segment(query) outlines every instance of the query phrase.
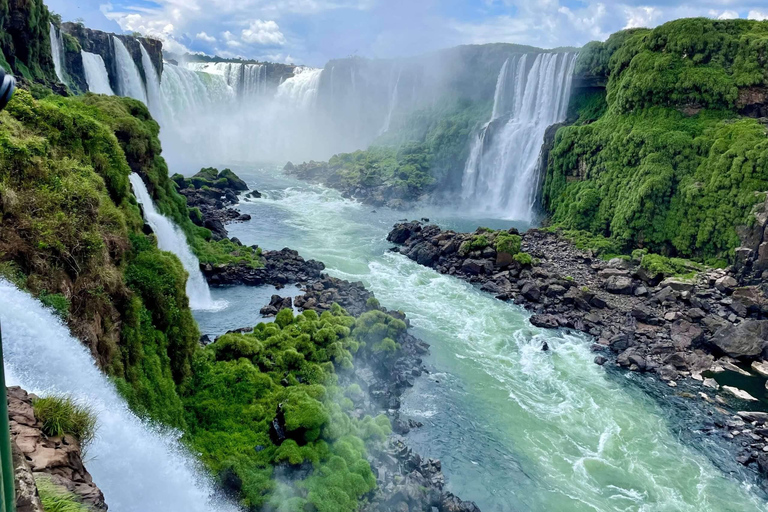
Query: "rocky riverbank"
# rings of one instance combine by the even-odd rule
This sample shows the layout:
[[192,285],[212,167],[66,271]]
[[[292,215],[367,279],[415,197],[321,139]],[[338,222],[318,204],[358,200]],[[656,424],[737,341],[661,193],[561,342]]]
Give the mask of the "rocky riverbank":
[[32,403],[33,396],[18,387],[7,388],[10,425],[12,435],[17,494],[17,512],[43,512],[37,490],[36,479],[49,478],[51,483],[76,496],[93,511],[106,511],[107,507],[102,493],[94,483],[83,463],[81,446],[70,434],[62,437],[48,437],[43,433],[42,424],[35,416]]
[[[231,207],[239,203],[238,195],[249,190],[247,185],[228,168],[220,172],[216,169],[208,168],[202,170],[190,178],[186,178],[179,174],[175,174],[171,179],[176,183],[179,193],[184,196],[190,211],[190,219],[197,225],[211,230],[213,240],[221,240],[229,236],[224,224],[232,222],[250,220],[250,215],[243,214]],[[257,198],[261,196],[259,192],[255,190],[248,192],[247,196]]]
[[[531,323],[539,327],[573,329],[594,336],[595,363],[614,364],[631,371],[654,373],[673,388],[683,379],[697,384],[699,397],[714,408],[735,411],[755,399],[743,391],[729,386],[720,387],[709,375],[726,370],[743,372],[735,363],[751,363],[758,372],[768,367],[763,359],[768,355],[768,304],[764,284],[742,286],[730,270],[706,269],[685,278],[669,277],[638,260],[624,259],[601,260],[588,251],[579,250],[558,234],[534,229],[522,234],[513,229],[502,233],[481,229],[474,233],[458,233],[418,222],[397,223],[387,239],[400,246],[394,250],[423,265],[473,283],[502,300],[515,302],[532,312]],[[719,425],[738,447],[738,461],[768,471],[768,414],[740,412]],[[510,252],[502,252],[496,241],[510,235],[519,236],[519,246]]]

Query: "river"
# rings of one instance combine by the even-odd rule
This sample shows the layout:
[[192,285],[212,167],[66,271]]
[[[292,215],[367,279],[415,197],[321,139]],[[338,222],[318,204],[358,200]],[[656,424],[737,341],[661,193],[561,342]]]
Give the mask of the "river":
[[[694,447],[683,419],[643,390],[657,385],[639,377],[594,365],[588,337],[534,328],[527,320],[529,315],[519,307],[499,301],[463,281],[436,273],[388,250],[391,245],[384,238],[393,224],[407,215],[385,209],[376,209],[342,198],[337,192],[284,177],[276,167],[234,168],[242,178],[265,195],[262,199],[241,202],[240,211],[253,215],[251,222],[229,225],[230,235],[270,250],[291,247],[305,256],[323,261],[330,275],[364,283],[386,307],[405,310],[413,325],[413,333],[431,345],[431,355],[424,361],[430,370],[403,399],[403,413],[425,424],[408,435],[409,443],[424,456],[441,458],[450,490],[465,499],[474,500],[484,512],[511,511],[743,511],[768,511],[764,495],[753,484],[754,479],[730,460],[716,440]],[[220,314],[248,326],[262,302],[235,298],[249,296],[239,287],[214,291],[214,298],[228,300],[229,306]],[[477,226],[510,227],[509,221],[460,218],[456,212],[409,212],[409,219],[426,215],[442,227],[473,231]],[[211,319],[198,316],[204,333]],[[551,351],[540,351],[545,340]]]

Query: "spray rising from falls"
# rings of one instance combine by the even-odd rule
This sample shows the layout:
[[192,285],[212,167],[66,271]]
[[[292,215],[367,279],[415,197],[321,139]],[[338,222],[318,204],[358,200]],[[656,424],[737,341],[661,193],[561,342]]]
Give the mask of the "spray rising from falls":
[[112,36],[112,42],[114,49],[117,70],[118,86],[118,94],[121,96],[128,96],[143,102],[147,104],[147,96],[143,81],[137,66],[130,54],[123,43],[118,37]]
[[100,55],[84,51],[81,51],[81,55],[87,84],[89,91],[97,94],[114,95],[114,93],[109,82],[109,78],[103,58]]
[[532,221],[540,177],[539,160],[540,150],[547,127],[563,120],[567,113],[573,70],[576,58],[576,53],[543,53],[536,55],[515,56],[504,63],[498,76],[492,117],[479,133],[473,142],[463,177],[462,190],[463,199],[470,208],[515,220]]
[[208,310],[220,308],[223,304],[216,303],[211,297],[210,290],[199,268],[199,261],[191,252],[183,232],[168,219],[156,211],[152,199],[141,178],[137,174],[133,173],[129,176],[137,201],[143,206],[145,219],[157,237],[158,245],[161,250],[172,252],[179,258],[189,275],[187,281],[186,290],[192,309],[203,309]]
[[97,416],[98,426],[97,437],[89,448],[87,466],[96,483],[103,492],[111,512],[236,512],[236,507],[211,499],[213,485],[196,466],[195,461],[183,451],[174,437],[161,433],[133,415],[107,378],[97,369],[87,349],[71,335],[58,318],[41,304],[6,281],[0,279],[0,297],[5,365],[10,384],[19,385],[27,390],[41,395],[66,394],[90,406]]
[[63,42],[61,34],[51,22],[50,27],[50,37],[51,51],[56,75],[60,82],[65,83],[63,59]]

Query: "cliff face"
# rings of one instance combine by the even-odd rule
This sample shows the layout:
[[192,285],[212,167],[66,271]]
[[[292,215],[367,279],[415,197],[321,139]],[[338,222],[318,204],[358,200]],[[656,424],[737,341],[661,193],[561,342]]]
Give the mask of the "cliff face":
[[[158,74],[162,74],[163,64],[162,42],[156,39],[114,34],[88,28],[81,24],[67,22],[62,24],[62,31],[75,39],[83,51],[100,55],[104,61],[112,89],[118,91],[117,67],[112,37],[118,37],[126,47],[144,80],[146,81],[146,73],[142,61],[140,44],[146,49]],[[70,76],[77,77],[85,83],[84,71],[82,67],[82,60],[77,56],[72,56],[71,61],[68,54],[67,61],[67,70]],[[87,86],[82,90],[87,90]]]
[[[753,224],[752,206],[763,199],[768,186],[768,144],[763,123],[755,119],[765,115],[768,92],[767,58],[764,48],[768,38],[768,27],[762,23],[744,20],[681,19],[656,28],[621,31],[602,43],[589,43],[580,54],[575,73],[583,83],[593,86],[592,93],[575,96],[575,125],[559,129],[548,162],[543,192],[544,205],[551,215],[554,224],[569,229],[583,230],[615,240],[624,252],[643,247],[665,255],[691,257],[719,264],[733,261],[734,249],[742,244],[735,226]],[[607,79],[605,93],[597,87]]]
[[42,0],[9,0],[0,3],[0,65],[26,81],[52,85],[57,82],[48,34],[49,33],[50,15]]
[[35,481],[42,478],[48,480],[54,485],[76,496],[84,504],[94,511],[106,511],[107,509],[102,492],[94,483],[83,463],[82,450],[77,440],[68,434],[62,437],[48,437],[43,432],[42,423],[36,418],[33,407],[33,395],[18,387],[11,387],[7,389],[10,426],[14,448],[14,454],[19,454],[17,466],[17,502],[19,511],[36,511],[40,510]]

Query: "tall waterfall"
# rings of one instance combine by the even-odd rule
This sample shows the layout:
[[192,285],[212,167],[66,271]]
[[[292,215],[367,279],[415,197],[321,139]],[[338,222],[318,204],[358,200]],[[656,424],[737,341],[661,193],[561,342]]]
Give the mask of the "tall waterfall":
[[89,91],[98,94],[115,95],[111,87],[107,70],[103,59],[100,55],[84,51],[81,51],[81,55],[85,72],[85,76]]
[[288,79],[279,86],[276,98],[284,102],[289,105],[303,109],[309,108],[314,106],[316,102],[322,69],[305,67],[297,67],[294,72],[294,76]]
[[480,131],[473,142],[463,177],[462,190],[463,199],[470,208],[516,220],[531,221],[534,215],[534,207],[539,179],[538,159],[546,127],[564,120],[567,113],[573,70],[576,58],[576,53],[541,53],[536,55],[523,55],[506,61],[500,71],[497,83],[492,117]]
[[142,63],[146,78],[145,82],[148,105],[147,105],[153,117],[158,123],[162,124],[162,114],[163,108],[160,89],[160,77],[153,63],[149,54],[142,43],[139,41]]
[[118,86],[118,94],[122,96],[127,96],[142,101],[147,104],[147,96],[144,84],[137,66],[130,54],[123,43],[118,37],[112,36],[112,42],[114,49],[117,70]]
[[163,433],[132,414],[109,380],[97,369],[89,352],[68,330],[54,314],[39,302],[6,281],[0,279],[0,319],[2,323],[5,366],[9,385],[19,385],[28,391],[39,394],[67,394],[89,405],[97,415],[98,429],[96,438],[89,448],[86,466],[103,493],[111,512],[235,512],[238,508],[223,501],[212,498],[214,487],[195,462],[179,444],[174,433]]
[[63,60],[63,40],[61,34],[51,22],[50,27],[50,37],[51,51],[56,75],[61,83],[66,83],[65,78]]
[[199,261],[190,250],[185,236],[182,231],[167,218],[156,211],[152,199],[141,178],[133,172],[129,177],[136,198],[143,208],[146,221],[152,228],[157,238],[159,249],[173,253],[179,258],[189,275],[186,286],[186,290],[192,309],[218,309],[221,305],[212,300],[209,288],[199,268]]

